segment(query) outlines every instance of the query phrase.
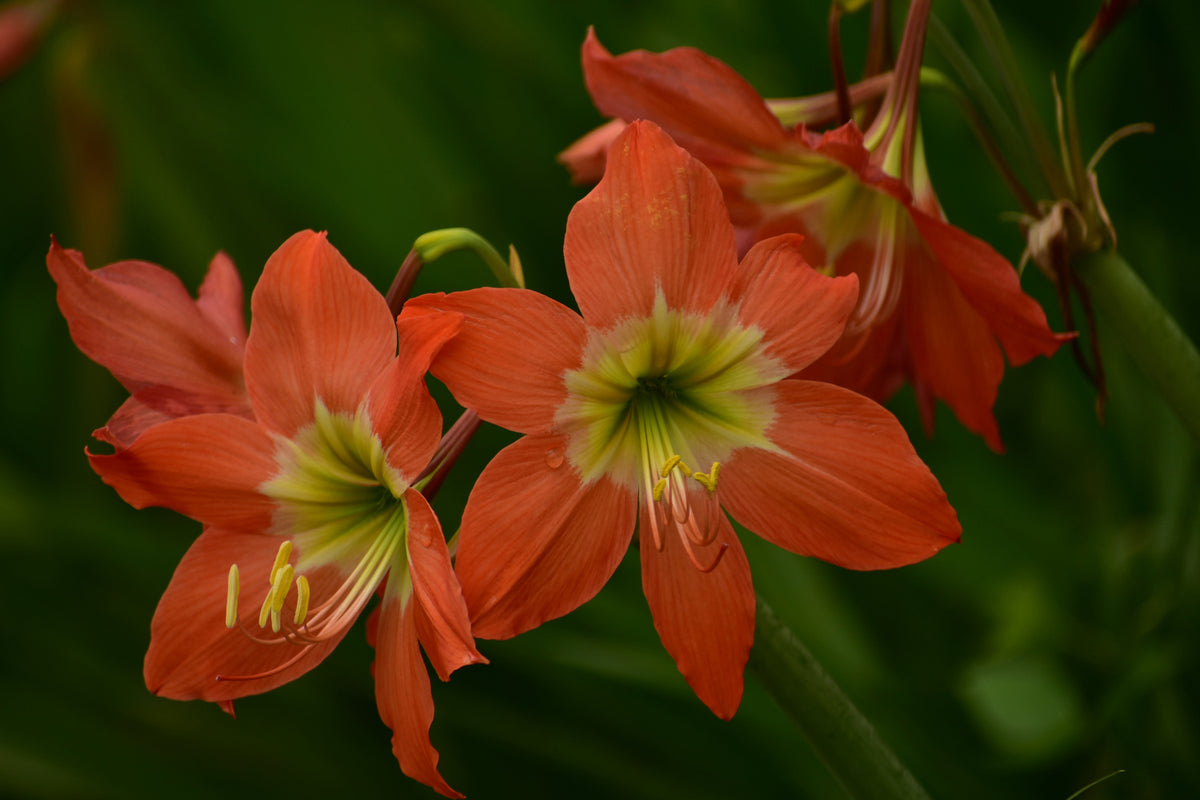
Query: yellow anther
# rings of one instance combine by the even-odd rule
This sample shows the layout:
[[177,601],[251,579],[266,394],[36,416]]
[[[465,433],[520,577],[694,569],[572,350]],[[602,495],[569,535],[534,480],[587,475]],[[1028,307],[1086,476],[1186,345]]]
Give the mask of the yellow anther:
[[278,633],[281,628],[281,615],[279,609],[272,608],[270,612],[271,627],[273,632]]
[[308,581],[306,577],[302,575],[296,578],[296,587],[298,596],[293,619],[295,625],[299,625],[303,624],[307,616],[310,596],[310,589]]
[[661,501],[664,494],[667,483],[666,477],[658,479],[653,488],[652,494],[654,502]]
[[720,466],[719,462],[713,462],[712,466],[709,473],[696,472],[692,474],[692,477],[703,485],[710,494],[714,493],[716,488]]
[[668,458],[663,464],[660,469],[660,476],[664,478],[668,477],[672,470],[677,468],[686,476],[692,476],[692,471],[682,460],[681,456],[675,454]]
[[233,628],[237,623],[238,600],[240,584],[238,565],[232,564],[228,572],[225,624],[227,628]]
[[273,613],[277,613],[282,609],[283,603],[291,587],[294,573],[294,567],[290,564],[286,564],[277,574],[275,582],[271,591],[271,607]]
[[273,595],[275,590],[273,586],[267,594],[260,609],[258,624],[260,628],[265,627],[271,612]]
[[279,571],[289,560],[293,547],[293,543],[289,540],[285,540],[279,547],[274,563],[269,574],[269,583],[274,585]]

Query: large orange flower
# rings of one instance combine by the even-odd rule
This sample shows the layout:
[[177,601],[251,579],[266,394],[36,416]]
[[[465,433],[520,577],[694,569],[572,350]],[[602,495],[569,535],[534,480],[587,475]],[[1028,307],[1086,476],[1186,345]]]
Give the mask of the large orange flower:
[[382,718],[394,731],[393,748],[404,772],[449,796],[459,796],[440,776],[428,733],[434,710],[420,645],[443,680],[458,667],[483,660],[474,647],[465,606],[438,520],[413,483],[438,446],[442,419],[423,382],[431,358],[460,325],[454,314],[396,323],[382,296],[320,235],[304,231],[287,240],[269,260],[252,298],[253,325],[245,346],[245,382],[254,417],[200,412],[154,425],[114,455],[90,455],[94,469],[134,507],[166,506],[203,522],[207,528],[183,558],[155,614],[144,673],[149,689],[168,698],[216,701],[228,710],[234,699],[267,691],[312,669],[333,649],[378,590],[382,595],[374,638],[376,693]]
[[931,186],[916,114],[917,87],[929,2],[913,3],[890,88],[865,134],[853,122],[820,135],[801,125],[786,128],[754,89],[727,65],[693,48],[680,48],[659,54],[637,51],[613,57],[590,31],[583,47],[583,66],[589,91],[601,112],[621,120],[653,120],[713,170],[723,189],[733,222],[753,241],[788,231],[805,235],[802,251],[809,263],[860,278],[860,296],[840,342],[807,374],[885,400],[907,379],[914,384],[927,424],[931,426],[936,398],[946,401],[964,425],[999,450],[1002,444],[992,410],[1004,369],[1004,354],[1014,366],[1055,351],[1063,338],[1051,332],[1041,307],[1021,289],[1015,269],[986,243],[948,224]]
[[242,285],[232,261],[221,252],[212,261],[195,301],[176,275],[156,265],[139,261],[122,261],[94,271],[88,269],[80,252],[61,248],[53,239],[46,264],[58,287],[57,300],[78,349],[110,371],[132,395],[95,436],[118,447],[128,446],[146,428],[169,419],[208,411],[253,416],[242,375],[246,335]]
[[827,278],[803,263],[794,234],[760,242],[738,263],[734,237],[717,184],[709,171],[651,123],[636,122],[614,141],[604,179],[569,215],[564,250],[569,279],[582,316],[537,293],[516,289],[484,289],[414,298],[401,315],[401,322],[447,313],[464,317],[459,335],[444,347],[431,368],[463,404],[487,420],[527,435],[498,454],[480,476],[464,512],[456,566],[477,637],[508,638],[568,612],[591,598],[610,577],[639,528],[643,584],[661,640],[698,696],[720,717],[732,717],[741,700],[744,667],[753,638],[755,601],[746,556],[726,513],[779,546],[858,570],[891,567],[926,559],[960,535],[956,514],[894,417],[875,403],[838,386],[788,378],[811,364],[837,340],[855,303],[857,278]]

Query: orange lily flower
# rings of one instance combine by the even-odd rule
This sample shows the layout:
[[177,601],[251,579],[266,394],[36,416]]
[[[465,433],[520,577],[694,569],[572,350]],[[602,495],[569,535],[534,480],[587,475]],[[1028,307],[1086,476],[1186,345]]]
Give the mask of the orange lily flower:
[[199,413],[155,424],[114,455],[88,455],[95,470],[134,507],[166,506],[204,523],[207,527],[182,560],[155,613],[144,671],[147,687],[166,698],[212,700],[231,712],[233,699],[268,691],[312,669],[330,653],[377,591],[382,597],[374,630],[376,694],[382,719],[393,731],[393,749],[404,772],[447,796],[460,797],[437,771],[438,755],[427,738],[434,707],[420,646],[444,681],[459,666],[485,661],[475,648],[464,603],[438,519],[413,483],[438,446],[442,418],[423,381],[431,357],[459,328],[455,315],[397,323],[382,296],[319,234],[304,231],[286,241],[269,260],[252,297],[253,324],[245,346],[245,382],[254,419],[227,413]]
[[246,335],[241,281],[230,258],[221,252],[213,259],[195,301],[176,275],[156,265],[139,261],[122,261],[94,271],[88,269],[79,251],[63,249],[53,238],[46,265],[58,285],[57,302],[68,323],[73,341],[89,358],[107,368],[131,395],[104,427],[92,435],[117,447],[126,447],[149,426],[177,417],[206,412],[221,412],[253,417],[242,374]]
[[481,474],[465,508],[456,565],[476,637],[508,638],[569,612],[591,598],[611,576],[639,528],[643,585],[660,637],[694,691],[719,717],[731,718],[740,703],[746,659],[753,639],[755,600],[746,555],[726,514],[781,547],[858,570],[892,567],[925,559],[960,536],[960,525],[940,486],[914,452],[901,425],[882,406],[840,387],[791,378],[834,344],[854,306],[858,279],[824,277],[802,261],[794,234],[761,241],[738,263],[733,230],[712,174],[652,123],[634,122],[613,143],[604,178],[569,216],[564,249],[567,272],[581,315],[533,291],[489,288],[415,298],[405,308],[400,321],[447,313],[463,317],[461,331],[440,352],[431,369],[463,405],[496,424],[527,435],[499,453]]
[[722,186],[732,220],[753,241],[783,232],[803,233],[805,259],[840,275],[858,275],[862,289],[841,341],[807,373],[885,401],[906,379],[914,384],[927,428],[931,428],[936,398],[944,399],[965,426],[998,451],[1003,448],[992,410],[1004,369],[1004,353],[1014,366],[1054,352],[1065,338],[1050,331],[1042,308],[1021,289],[1016,270],[988,244],[948,224],[931,186],[916,114],[917,87],[929,2],[920,0],[912,5],[893,78],[878,113],[864,134],[853,122],[823,134],[812,133],[802,124],[787,128],[755,90],[727,65],[693,48],[680,48],[656,55],[641,50],[613,57],[590,30],[582,50],[587,87],[601,112],[621,120],[647,119],[657,123],[712,170]]

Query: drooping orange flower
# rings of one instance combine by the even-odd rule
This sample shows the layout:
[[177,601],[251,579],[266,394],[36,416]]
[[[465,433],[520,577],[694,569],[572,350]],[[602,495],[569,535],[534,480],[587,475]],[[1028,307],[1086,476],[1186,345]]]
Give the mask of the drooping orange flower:
[[840,342],[808,372],[808,377],[832,381],[883,401],[906,380],[913,382],[927,426],[931,428],[936,398],[946,401],[963,424],[998,450],[1003,448],[992,410],[1004,369],[1004,353],[1014,366],[1054,352],[1064,338],[1050,331],[1041,307],[1021,289],[1017,273],[1007,261],[984,242],[948,224],[931,186],[916,114],[917,87],[929,2],[913,2],[891,86],[865,134],[853,122],[819,135],[800,125],[786,127],[753,88],[727,65],[693,48],[680,48],[659,54],[637,51],[613,57],[590,31],[583,47],[583,65],[589,91],[601,112],[621,120],[646,119],[657,123],[712,170],[722,186],[731,217],[750,242],[787,231],[805,235],[802,250],[809,263],[860,278],[861,294]]
[[421,647],[443,681],[458,667],[485,660],[475,649],[464,602],[437,517],[413,483],[439,445],[442,418],[423,381],[432,356],[459,328],[454,314],[396,323],[383,297],[319,234],[304,231],[287,240],[269,260],[252,297],[253,324],[245,346],[245,382],[254,418],[224,413],[197,413],[153,425],[114,455],[89,455],[94,469],[134,507],[166,506],[204,523],[207,528],[183,558],[155,614],[145,668],[147,687],[164,697],[214,701],[231,711],[232,700],[273,689],[315,667],[334,648],[377,591],[382,597],[372,635],[376,649],[376,694],[382,719],[393,731],[393,749],[404,772],[448,796],[461,796],[442,780],[428,735],[434,708]]
[[928,558],[961,534],[956,515],[894,417],[875,403],[843,388],[789,377],[808,366],[837,340],[855,303],[857,278],[826,278],[803,263],[794,234],[761,241],[738,263],[734,237],[717,184],[708,170],[651,123],[635,122],[612,145],[605,176],[569,216],[564,249],[566,268],[581,315],[531,290],[489,288],[415,298],[406,307],[400,322],[448,313],[463,316],[461,332],[441,350],[431,369],[461,402],[487,420],[526,435],[490,462],[471,493],[463,518],[456,565],[476,637],[508,638],[564,614],[588,600],[607,582],[639,528],[643,585],[661,640],[698,696],[720,717],[730,718],[741,701],[744,667],[753,638],[755,602],[746,555],[726,514],[779,546],[858,570],[891,567]]
[[53,239],[46,263],[58,286],[57,299],[76,346],[94,361],[107,368],[132,395],[94,436],[118,447],[125,447],[152,424],[195,413],[218,412],[253,417],[242,374],[246,335],[242,285],[232,261],[222,252],[213,259],[195,301],[176,275],[156,265],[139,261],[122,261],[94,271],[88,269],[80,252],[64,249]]

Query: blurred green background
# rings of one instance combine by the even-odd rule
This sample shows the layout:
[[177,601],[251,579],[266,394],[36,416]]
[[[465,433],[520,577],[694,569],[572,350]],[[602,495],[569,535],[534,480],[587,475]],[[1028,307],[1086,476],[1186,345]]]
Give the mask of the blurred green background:
[[[583,89],[577,50],[590,23],[613,51],[694,44],[732,64],[768,97],[829,89],[824,2],[790,2],[371,0],[166,3],[100,0],[67,4],[27,61],[0,85],[0,773],[0,796],[73,798],[259,796],[435,797],[399,772],[374,704],[368,645],[354,633],[319,669],[273,694],[240,702],[236,722],[212,706],[156,699],[142,687],[141,664],[155,602],[199,526],[164,510],[132,511],[89,471],[81,450],[124,396],[116,381],[73,349],[43,262],[51,232],[95,266],[134,257],[175,269],[193,289],[216,250],[230,253],[250,287],[269,254],[297,229],[320,228],[355,266],[384,289],[419,233],[460,224],[520,250],[531,287],[567,298],[560,250],[567,211],[580,195],[553,157],[600,120]],[[882,573],[850,573],[747,539],[755,582],[937,798],[1065,798],[1094,779],[1125,769],[1086,798],[1200,797],[1200,498],[1196,449],[1101,325],[1112,396],[1105,425],[1097,422],[1091,390],[1066,351],[1007,374],[996,410],[1009,451],[998,457],[942,410],[934,439],[921,433],[908,391],[890,403],[956,505],[964,541],[920,566]],[[721,723],[691,693],[656,638],[632,557],[598,598],[574,614],[511,641],[481,645],[492,665],[465,669],[435,689],[434,740],[447,781],[472,797],[840,797],[838,787],[752,677],[739,715]],[[1079,97],[1086,150],[1123,123],[1153,121],[1159,132],[1122,143],[1100,166],[1100,184],[1125,254],[1193,336],[1200,336],[1200,284],[1194,280],[1200,69],[1193,55],[1200,14],[1192,3],[1144,3],[1103,47],[1084,72]],[[922,106],[931,172],[949,217],[1016,260],[1023,244],[1001,213],[1015,207],[950,101],[930,95]],[[1051,120],[1050,71],[1059,71],[1100,0],[996,4],[1044,117]],[[509,434],[485,430],[435,504],[447,528],[454,529],[472,477]],[[425,271],[417,290],[461,289],[488,280],[472,257],[452,255]],[[983,51],[958,2],[941,0],[934,8],[973,55]],[[844,23],[850,72],[862,63],[865,18]],[[1062,328],[1047,279],[1030,269],[1023,281]]]

